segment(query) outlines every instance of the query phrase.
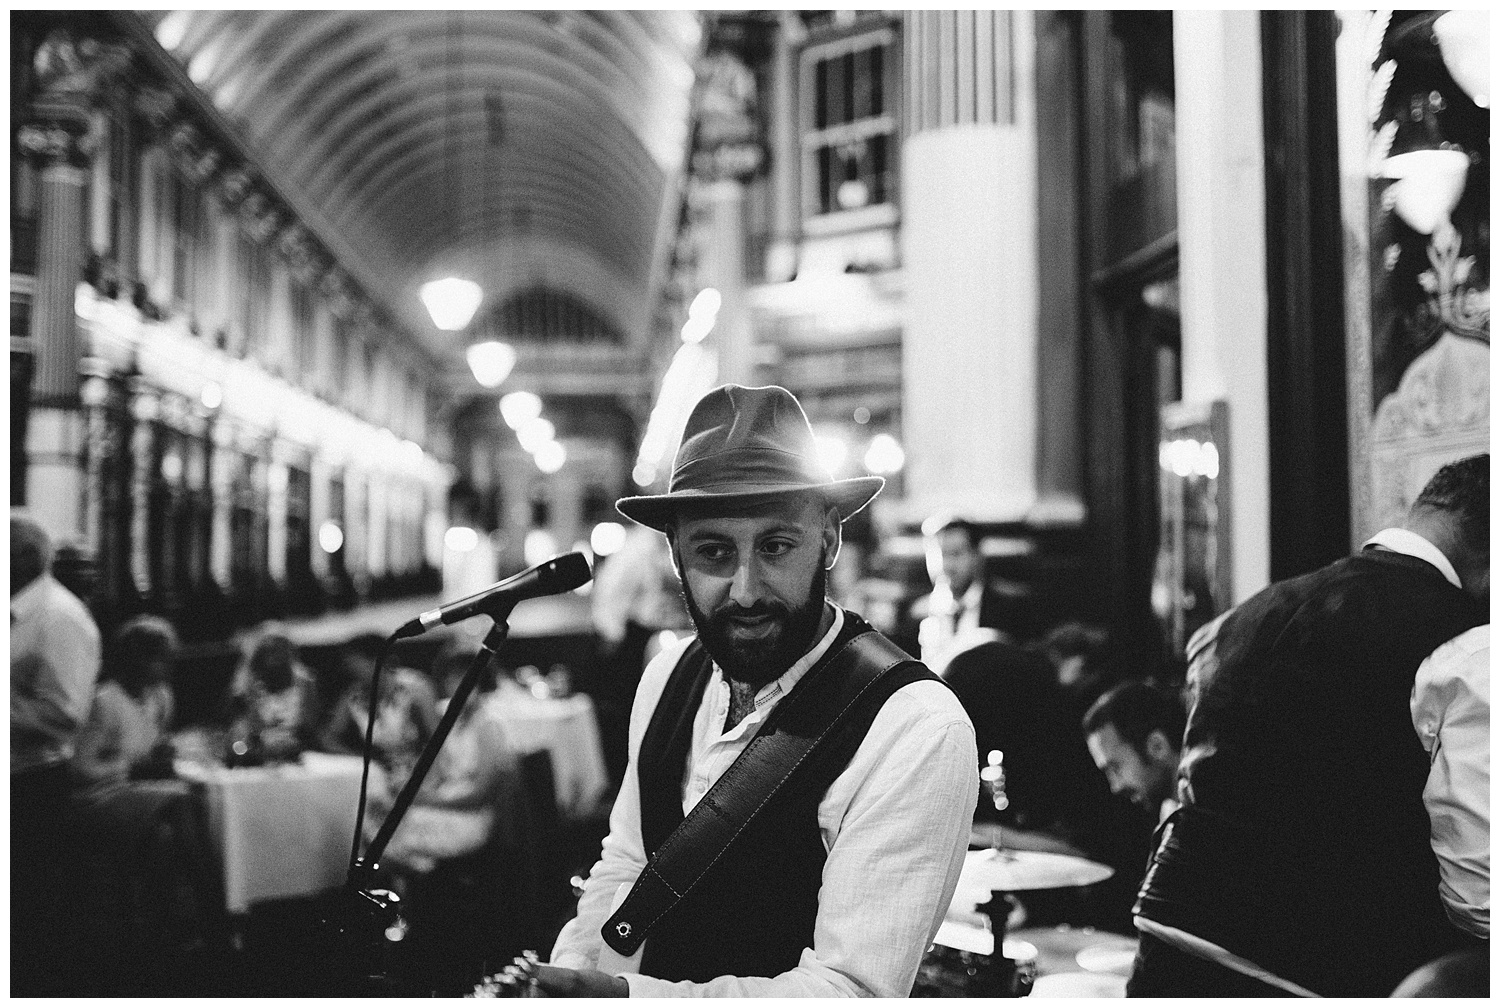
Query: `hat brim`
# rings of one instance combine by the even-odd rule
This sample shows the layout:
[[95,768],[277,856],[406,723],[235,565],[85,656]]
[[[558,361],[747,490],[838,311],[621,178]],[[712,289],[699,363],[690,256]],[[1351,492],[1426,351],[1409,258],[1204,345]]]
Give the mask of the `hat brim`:
[[759,498],[767,498],[796,493],[817,493],[838,510],[842,522],[865,507],[885,487],[884,477],[864,476],[818,484],[734,484],[705,489],[682,490],[665,494],[622,498],[615,507],[624,516],[663,533],[681,508],[690,505],[747,503]]

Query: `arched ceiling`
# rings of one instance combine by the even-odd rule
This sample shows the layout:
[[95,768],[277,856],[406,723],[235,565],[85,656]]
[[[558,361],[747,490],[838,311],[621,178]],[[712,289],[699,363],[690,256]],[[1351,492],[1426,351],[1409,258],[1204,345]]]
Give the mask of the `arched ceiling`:
[[684,158],[693,70],[702,30],[694,11],[532,11],[178,10],[140,13],[159,41],[283,182],[299,189],[359,255],[389,309],[437,354],[461,368],[463,335],[436,331],[421,308],[416,291],[424,281],[447,275],[468,276],[486,289],[485,312],[519,290],[546,284],[594,307],[635,344],[646,335],[663,208]]

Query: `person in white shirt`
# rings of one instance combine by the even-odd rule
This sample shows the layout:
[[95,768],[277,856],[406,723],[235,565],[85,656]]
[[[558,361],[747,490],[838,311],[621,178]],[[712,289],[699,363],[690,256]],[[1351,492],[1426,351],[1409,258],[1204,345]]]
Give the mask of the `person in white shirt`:
[[824,698],[846,647],[875,630],[825,599],[826,574],[838,555],[841,521],[865,505],[884,483],[874,476],[834,482],[817,464],[810,428],[797,400],[783,389],[727,386],[708,392],[689,417],[668,494],[621,500],[621,513],[667,534],[698,636],[659,654],[644,674],[631,717],[628,772],[611,816],[610,832],[571,922],[561,931],[548,964],[528,968],[531,981],[553,996],[906,996],[951,900],[964,859],[978,784],[973,727],[950,689],[909,658],[889,667],[849,709],[862,711],[836,723],[679,902],[648,927],[635,964],[604,940],[607,923],[629,935],[621,905],[667,846],[661,838],[697,808],[727,805],[717,782],[754,764],[754,740],[772,737]]
[[84,603],[51,575],[52,540],[39,523],[25,513],[11,511],[11,613],[10,636],[11,682],[11,850],[12,918],[16,923],[12,955],[12,995],[47,995],[65,991],[67,966],[56,953],[56,943],[68,925],[66,910],[56,896],[71,872],[63,857],[63,815],[70,787],[69,764],[90,711],[101,660],[100,634]]

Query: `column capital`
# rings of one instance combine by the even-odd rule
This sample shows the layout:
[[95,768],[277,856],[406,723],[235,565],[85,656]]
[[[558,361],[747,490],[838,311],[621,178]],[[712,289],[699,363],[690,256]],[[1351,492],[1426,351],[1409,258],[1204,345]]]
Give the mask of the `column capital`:
[[132,51],[125,44],[79,35],[69,28],[59,27],[49,33],[38,48],[32,62],[39,102],[68,100],[87,108],[105,98],[127,74],[133,59]]
[[250,172],[239,166],[234,166],[222,173],[218,178],[217,190],[221,198],[229,208],[237,207],[251,191],[254,181]]
[[59,106],[42,111],[39,107],[38,117],[21,125],[17,130],[16,143],[22,155],[32,159],[44,167],[62,165],[81,168],[86,165],[93,148],[90,136],[86,109],[81,116],[73,117],[66,109]]
[[224,164],[225,160],[220,151],[206,138],[201,129],[191,122],[180,122],[172,128],[168,138],[168,144],[178,164],[194,182],[201,184],[208,182]]
[[131,108],[149,128],[159,134],[165,134],[180,117],[180,100],[166,89],[144,86],[137,89],[131,97]]
[[280,208],[276,206],[272,199],[259,189],[251,188],[238,207],[239,214],[253,238],[260,244],[268,243],[284,221],[284,215]]

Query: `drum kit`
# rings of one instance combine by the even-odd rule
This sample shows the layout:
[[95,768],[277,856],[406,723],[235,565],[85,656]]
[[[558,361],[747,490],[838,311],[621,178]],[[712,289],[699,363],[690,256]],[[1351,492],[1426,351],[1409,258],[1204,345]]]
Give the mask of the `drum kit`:
[[[1112,876],[1115,869],[1075,855],[1003,848],[997,840],[992,848],[968,851],[947,920],[942,924],[921,966],[912,997],[1022,997],[1032,993],[1037,977],[1038,948],[1033,942],[1007,936],[1007,921],[1015,906],[1012,893],[1094,885]],[[979,776],[997,811],[1007,808],[1002,752],[991,751]],[[982,924],[974,922],[976,912],[981,915]],[[1079,960],[1085,971],[1094,968]]]

